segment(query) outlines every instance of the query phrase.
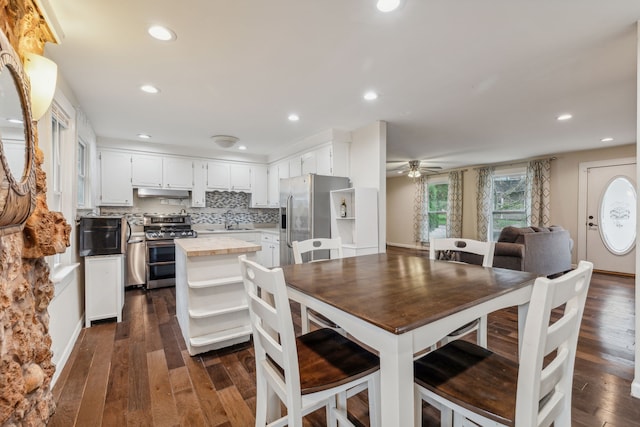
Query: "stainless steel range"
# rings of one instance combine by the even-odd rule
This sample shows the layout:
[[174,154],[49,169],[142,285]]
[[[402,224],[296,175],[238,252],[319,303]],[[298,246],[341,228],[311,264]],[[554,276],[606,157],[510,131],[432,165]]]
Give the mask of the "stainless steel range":
[[143,227],[145,235],[146,249],[147,254],[146,259],[146,285],[147,289],[151,289],[160,287],[175,286],[175,248],[174,239],[181,238],[196,238],[198,233],[191,229],[191,217],[188,215],[155,215],[145,214],[143,217]]

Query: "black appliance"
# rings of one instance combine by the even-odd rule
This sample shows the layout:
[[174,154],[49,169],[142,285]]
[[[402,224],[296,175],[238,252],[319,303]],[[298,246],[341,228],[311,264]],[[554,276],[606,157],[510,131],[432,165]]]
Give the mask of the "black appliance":
[[175,248],[174,239],[179,238],[193,238],[197,237],[197,233],[191,229],[191,217],[188,215],[155,215],[145,214],[143,218],[143,225],[145,234],[146,248],[146,285],[147,289],[151,289],[160,287],[175,286]]
[[110,255],[122,254],[126,253],[127,237],[129,230],[127,221],[124,217],[116,216],[93,216],[80,218],[78,227],[79,243],[79,257],[89,256]]

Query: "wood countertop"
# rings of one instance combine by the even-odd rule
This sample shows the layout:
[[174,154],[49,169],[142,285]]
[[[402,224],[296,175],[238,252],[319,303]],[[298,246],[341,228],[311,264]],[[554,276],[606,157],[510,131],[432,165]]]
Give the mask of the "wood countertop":
[[188,257],[206,256],[253,252],[262,250],[261,246],[246,241],[228,237],[204,237],[206,238],[184,239],[175,239],[176,247],[182,249]]

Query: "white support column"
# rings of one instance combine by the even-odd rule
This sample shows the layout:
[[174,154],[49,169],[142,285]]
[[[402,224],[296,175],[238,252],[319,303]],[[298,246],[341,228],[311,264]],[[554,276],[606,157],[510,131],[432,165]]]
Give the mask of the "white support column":
[[[635,373],[631,388],[631,395],[640,399],[640,346],[635,345]],[[640,150],[638,150],[640,138],[640,68],[638,68],[637,81],[636,87],[637,93],[637,117],[636,124],[637,128],[636,145],[636,149],[637,165],[640,158]],[[635,288],[636,313],[640,313],[640,250],[636,250],[636,265]],[[638,35],[636,39],[637,57],[638,66],[640,66],[640,35],[640,21],[638,21],[636,27]],[[640,342],[640,316],[636,315],[635,319],[635,343]],[[638,237],[640,234],[640,222],[637,220],[636,247],[638,244]],[[640,182],[640,168],[637,168],[637,178],[636,182]],[[637,206],[640,208],[640,198]]]

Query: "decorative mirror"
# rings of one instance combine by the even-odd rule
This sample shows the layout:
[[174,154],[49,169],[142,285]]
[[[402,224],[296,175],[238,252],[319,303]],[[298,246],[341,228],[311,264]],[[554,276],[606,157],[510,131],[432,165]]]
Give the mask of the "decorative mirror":
[[29,95],[29,88],[20,59],[8,41],[4,34],[0,32],[0,236],[20,231],[24,227],[24,223],[35,208],[34,144]]

